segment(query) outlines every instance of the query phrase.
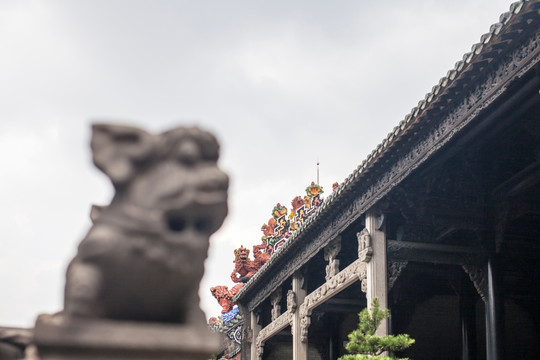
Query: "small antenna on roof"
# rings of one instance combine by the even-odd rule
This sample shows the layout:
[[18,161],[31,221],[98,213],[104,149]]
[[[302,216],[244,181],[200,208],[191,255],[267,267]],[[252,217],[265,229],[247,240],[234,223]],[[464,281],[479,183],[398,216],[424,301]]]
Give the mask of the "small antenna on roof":
[[317,160],[317,185],[319,185],[319,160]]

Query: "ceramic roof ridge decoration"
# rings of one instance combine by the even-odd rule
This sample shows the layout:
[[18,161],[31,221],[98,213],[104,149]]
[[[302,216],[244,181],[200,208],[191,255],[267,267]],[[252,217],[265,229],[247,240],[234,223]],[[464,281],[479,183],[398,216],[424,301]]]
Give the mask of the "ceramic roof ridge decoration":
[[[253,260],[249,259],[250,250],[242,245],[234,251],[234,268],[231,274],[231,280],[236,284],[230,289],[226,286],[218,285],[209,289],[222,308],[222,315],[217,317],[210,317],[209,326],[211,330],[224,334],[229,341],[227,343],[240,345],[243,321],[238,309],[233,300],[234,297],[241,289],[273,255],[275,251],[287,242],[290,237],[319,207],[323,201],[320,194],[324,193],[322,186],[312,182],[305,190],[306,196],[295,196],[291,202],[291,211],[289,212],[286,206],[276,203],[271,212],[271,218],[260,228],[263,233],[261,244],[253,246]],[[241,349],[237,347],[228,352],[227,356],[235,356]],[[339,183],[333,183],[334,190],[339,187]]]
[[209,325],[212,330],[220,332],[225,332],[237,324],[242,320],[242,316],[239,312],[239,308],[235,305],[231,310],[216,317],[211,317],[209,321]]
[[307,218],[314,214],[323,201],[320,195],[324,192],[323,187],[313,181],[305,190],[306,194],[304,197],[300,196],[294,197],[291,202],[291,210],[289,213],[287,208],[279,203],[272,209],[272,218],[269,219],[268,222],[262,225],[261,230],[263,233],[262,242],[267,245],[266,253],[274,254],[277,250],[287,242],[294,232],[298,230],[303,225]]
[[243,285],[243,283],[234,285],[229,291],[228,286],[223,286],[219,285],[214,287],[211,287],[210,290],[212,294],[216,299],[222,308],[222,314],[225,314],[233,310],[234,304],[231,299],[236,295]]
[[230,359],[237,358],[236,356],[242,351],[241,343],[244,319],[239,312],[238,306],[234,306],[232,310],[217,317],[210,318],[209,323],[209,328],[214,332],[220,333],[224,335],[223,347],[224,345],[223,356],[219,359]]

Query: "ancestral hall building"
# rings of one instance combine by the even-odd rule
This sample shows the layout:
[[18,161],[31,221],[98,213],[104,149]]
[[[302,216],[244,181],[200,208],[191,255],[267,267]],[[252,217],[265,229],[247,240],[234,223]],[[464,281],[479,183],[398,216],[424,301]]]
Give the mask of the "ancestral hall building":
[[387,137],[322,204],[246,284],[234,298],[243,316],[242,359],[335,359],[344,354],[346,335],[357,326],[357,313],[376,297],[392,314],[391,319],[378,330],[382,333],[409,333],[417,342],[404,355],[416,359],[533,359],[540,353],[540,60],[540,0],[516,2],[464,57],[394,129]]

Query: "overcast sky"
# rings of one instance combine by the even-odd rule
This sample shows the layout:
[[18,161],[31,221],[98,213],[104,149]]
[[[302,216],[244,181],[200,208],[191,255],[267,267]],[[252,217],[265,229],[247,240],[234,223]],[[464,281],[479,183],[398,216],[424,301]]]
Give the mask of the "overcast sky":
[[32,326],[38,313],[52,313],[62,308],[65,268],[90,225],[88,216],[91,204],[108,204],[113,190],[107,178],[92,165],[89,146],[90,124],[96,120],[134,124],[156,132],[183,124],[196,124],[214,131],[222,144],[221,166],[231,175],[230,213],[223,227],[213,236],[205,276],[201,286],[201,305],[208,317],[220,314],[220,308],[209,292],[209,286],[233,284],[229,277],[233,267],[233,248],[260,243],[260,226],[270,218],[272,208],[278,201],[288,207],[294,195],[302,195],[306,186],[316,178],[316,163],[320,160],[320,182],[329,194],[333,181],[341,182],[453,66],[509,7],[508,0],[275,1],[144,1],[0,0],[0,326]]

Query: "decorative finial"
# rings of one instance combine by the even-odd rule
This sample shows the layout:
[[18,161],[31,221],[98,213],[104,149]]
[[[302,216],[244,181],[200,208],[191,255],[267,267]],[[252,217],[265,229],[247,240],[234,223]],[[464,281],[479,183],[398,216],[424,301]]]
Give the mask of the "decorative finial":
[[317,160],[317,185],[319,185],[319,160]]

